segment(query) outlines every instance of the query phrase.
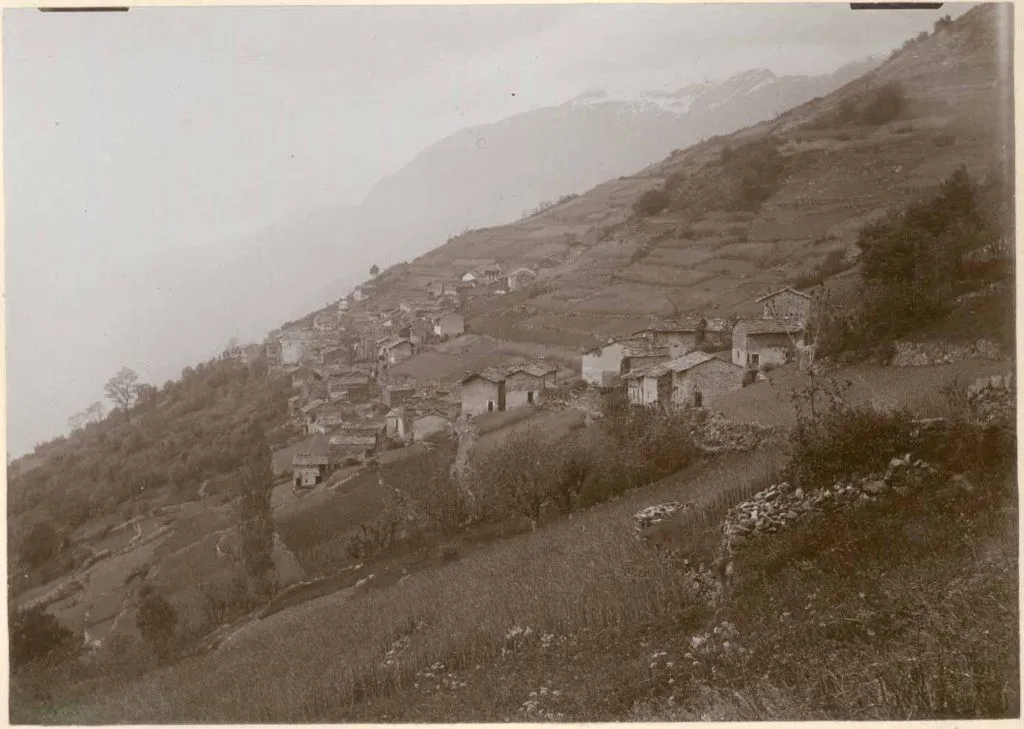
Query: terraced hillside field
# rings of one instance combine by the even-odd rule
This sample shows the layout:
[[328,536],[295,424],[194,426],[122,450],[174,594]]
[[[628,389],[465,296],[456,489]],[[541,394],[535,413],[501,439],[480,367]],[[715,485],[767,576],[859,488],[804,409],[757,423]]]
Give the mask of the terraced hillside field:
[[[998,60],[1006,48],[994,8],[986,8],[899,51],[874,71],[831,94],[732,135],[710,139],[631,176],[613,180],[543,212],[510,225],[468,232],[410,263],[407,270],[458,273],[475,262],[541,266],[536,283],[529,290],[470,302],[470,328],[504,338],[582,346],[637,327],[652,317],[689,312],[741,315],[755,311],[753,300],[770,288],[794,282],[809,286],[831,253],[829,274],[856,265],[856,236],[861,227],[894,208],[927,195],[960,164],[979,177],[1006,163],[1012,147],[1011,80]],[[752,201],[735,198],[759,163],[758,154],[769,154],[778,166]],[[662,210],[639,215],[632,208],[640,196],[653,190],[664,192],[669,204]],[[418,278],[408,275],[410,289]]]

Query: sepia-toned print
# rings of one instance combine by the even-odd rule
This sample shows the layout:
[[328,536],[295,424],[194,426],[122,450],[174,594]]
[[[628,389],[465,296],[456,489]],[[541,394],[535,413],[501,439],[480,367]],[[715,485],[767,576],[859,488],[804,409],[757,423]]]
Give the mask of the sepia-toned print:
[[9,713],[12,724],[669,722],[1017,719],[1020,715],[1012,3],[937,4],[907,8],[837,4],[618,4],[589,5],[150,7],[3,13]]

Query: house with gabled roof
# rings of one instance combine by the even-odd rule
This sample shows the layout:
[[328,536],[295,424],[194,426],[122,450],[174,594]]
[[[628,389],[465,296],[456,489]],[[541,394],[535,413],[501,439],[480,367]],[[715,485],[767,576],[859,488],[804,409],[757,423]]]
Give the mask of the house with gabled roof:
[[617,383],[623,375],[636,368],[670,359],[670,349],[666,346],[659,346],[642,337],[631,337],[619,339],[613,339],[603,345],[585,351],[582,356],[581,373],[584,380],[590,384],[599,387],[610,387]]
[[645,328],[633,333],[633,337],[642,338],[658,346],[666,346],[670,348],[672,356],[677,357],[703,345],[704,333],[708,322],[702,317],[691,317],[677,320],[653,322]]
[[506,410],[505,373],[501,368],[488,368],[481,371],[472,373],[463,378],[461,382],[461,412],[465,415],[475,415],[487,412],[502,411]]
[[703,351],[697,350],[675,359],[665,365],[672,373],[672,391],[671,400],[674,405],[690,407],[710,407],[714,401],[724,394],[742,387],[743,367]]
[[528,363],[511,365],[505,369],[505,393],[506,409],[536,404],[541,401],[545,389],[555,386],[558,367],[545,363]]
[[737,322],[732,333],[732,362],[747,369],[756,370],[762,367],[782,365],[795,357],[796,351],[804,345],[805,321],[795,318],[793,319],[765,319],[743,320]]
[[632,405],[651,405],[655,404],[691,407],[707,407],[715,399],[726,392],[742,387],[743,368],[706,352],[697,350],[667,362],[649,365],[635,370],[623,376],[627,386],[627,396]]
[[812,297],[808,294],[787,286],[778,290],[769,293],[755,300],[756,303],[762,304],[762,319],[798,319],[806,324],[809,317],[812,301]]
[[294,485],[299,488],[307,488],[315,486],[323,482],[331,470],[331,462],[329,452],[329,440],[324,436],[317,436],[308,443],[297,449],[293,457],[292,467],[293,481]]
[[387,340],[380,345],[380,358],[389,365],[395,365],[400,363],[413,356],[415,348],[411,340],[407,338],[396,338]]
[[672,385],[672,371],[663,363],[656,363],[636,368],[622,376],[626,386],[628,401],[633,405],[651,405],[659,403],[666,404],[671,401]]

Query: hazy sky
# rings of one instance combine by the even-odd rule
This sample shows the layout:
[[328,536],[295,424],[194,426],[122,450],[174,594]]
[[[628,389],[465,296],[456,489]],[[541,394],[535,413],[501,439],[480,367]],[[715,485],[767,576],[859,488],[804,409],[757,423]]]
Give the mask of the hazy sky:
[[968,6],[947,6],[940,11],[852,11],[845,5],[743,6],[621,5],[425,7],[133,8],[129,13],[45,14],[27,8],[3,11],[9,448],[16,455],[63,430],[68,416],[101,396],[103,382],[121,363],[134,367],[146,379],[161,382],[186,364],[171,342],[160,361],[130,361],[131,332],[119,324],[134,304],[119,297],[118,280],[165,251],[238,238],[288,214],[321,204],[358,203],[377,179],[399,169],[424,147],[458,129],[563,101],[591,88],[628,89],[672,88],[757,67],[784,73],[822,73],[869,54],[886,53],[945,13],[960,15]]

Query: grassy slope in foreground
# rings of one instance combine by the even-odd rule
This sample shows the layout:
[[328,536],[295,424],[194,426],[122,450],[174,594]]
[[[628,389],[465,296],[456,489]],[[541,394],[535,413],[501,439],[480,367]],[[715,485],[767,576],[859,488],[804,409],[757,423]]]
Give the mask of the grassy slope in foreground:
[[[178,665],[120,690],[89,698],[43,720],[86,722],[135,721],[486,720],[814,719],[992,718],[1014,715],[1019,702],[1017,655],[1017,501],[1011,456],[981,458],[960,453],[946,468],[968,471],[969,491],[944,478],[851,512],[823,513],[783,534],[766,536],[742,553],[730,599],[716,610],[696,599],[679,567],[646,551],[629,534],[629,516],[638,506],[668,499],[693,500],[712,509],[681,529],[696,551],[715,539],[721,509],[774,478],[771,456],[759,453],[735,456],[710,468],[690,469],[652,487],[410,578],[388,588],[327,597],[271,617],[212,655]],[[937,463],[943,449],[925,456]]]

